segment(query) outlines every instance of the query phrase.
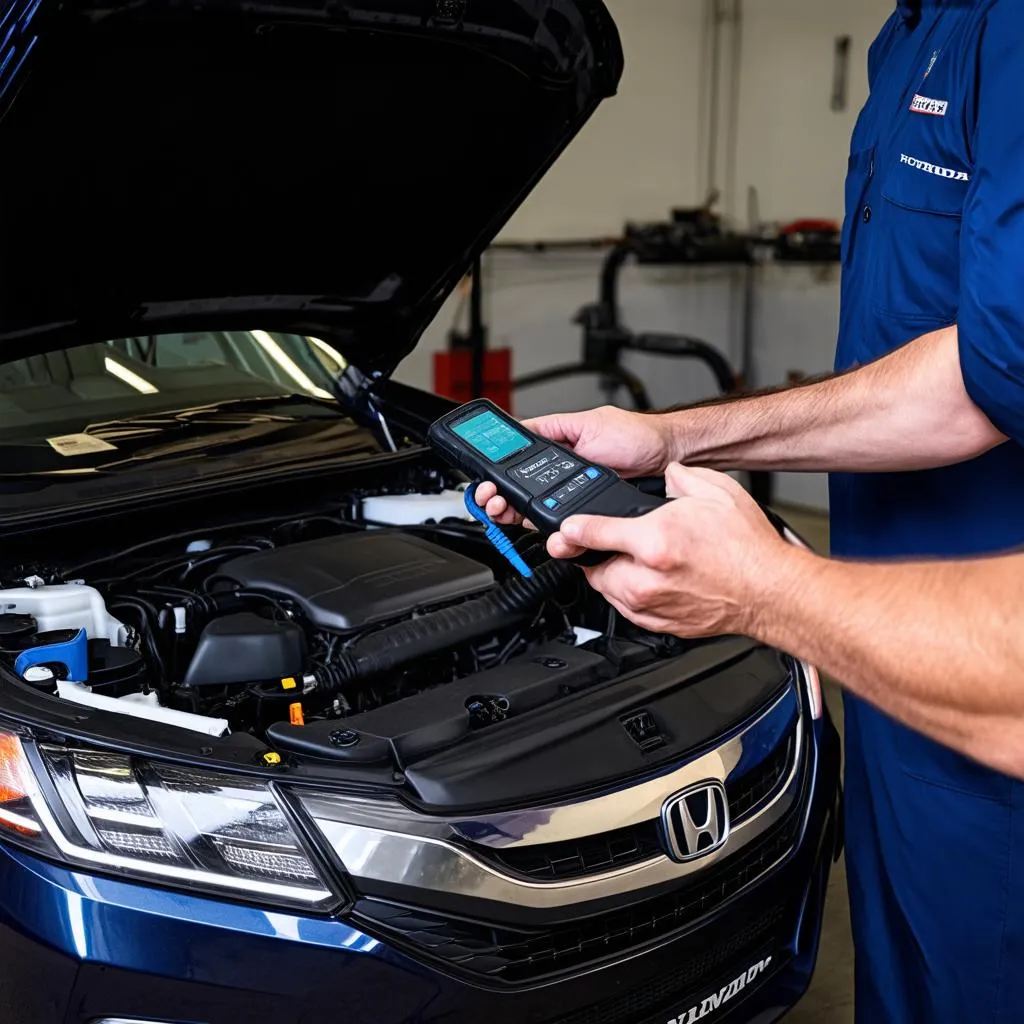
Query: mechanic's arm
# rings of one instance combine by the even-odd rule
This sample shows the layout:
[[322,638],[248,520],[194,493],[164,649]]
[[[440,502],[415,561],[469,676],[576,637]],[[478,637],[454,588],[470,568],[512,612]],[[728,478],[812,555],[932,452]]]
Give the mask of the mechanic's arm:
[[679,499],[637,520],[572,516],[547,543],[555,557],[570,555],[579,547],[623,553],[586,572],[591,585],[627,618],[646,629],[686,637],[743,634],[784,650],[819,667],[854,692],[907,725],[998,770],[1024,778],[1024,554],[946,563],[861,564],[827,560],[783,540],[747,493],[731,477],[711,471],[671,465],[665,474],[669,493]]
[[665,424],[671,435],[670,449],[677,461],[714,468],[810,471],[891,471],[933,468],[970,459],[1007,440],[968,395],[961,369],[956,326],[920,337],[879,360],[849,372],[804,385],[745,398],[715,402],[667,414]]
[[778,562],[778,574],[769,580],[753,606],[750,632],[764,642],[794,653],[841,681],[845,687],[916,730],[999,771],[1024,779],[1024,631],[1019,620],[1024,603],[1024,554],[973,561],[892,565],[842,563],[791,548]]
[[[967,460],[1007,441],[966,390],[955,326],[919,338],[872,364],[806,385],[740,398],[728,398],[664,414],[640,414],[612,407],[543,416],[525,422],[532,430],[628,477],[662,473],[672,461],[713,468],[872,472],[933,468]],[[484,482],[475,494],[494,521],[513,522],[519,520],[492,482]],[[1024,388],[1019,413],[1024,418]]]
[[[989,398],[994,391],[1016,409],[1024,437],[1024,357],[990,366],[983,339],[988,338],[992,311],[966,299],[971,334],[963,354],[956,326],[925,335],[875,362],[846,373],[796,387],[739,398],[728,398],[654,416],[611,407],[542,416],[525,422],[532,430],[626,476],[659,475],[670,462],[721,469],[874,472],[927,469],[969,460],[1006,441],[1008,436],[992,423],[1009,420]],[[520,520],[491,482],[482,483],[475,496],[493,520],[506,523]],[[968,281],[977,274],[979,286],[987,275],[966,259]],[[1024,309],[1024,280],[1014,300]],[[998,342],[1004,351],[1013,351],[1011,336]],[[1024,243],[1021,258],[1008,264],[1024,267]],[[1008,380],[1015,390],[1005,397]],[[1024,341],[1023,322],[1018,337]]]

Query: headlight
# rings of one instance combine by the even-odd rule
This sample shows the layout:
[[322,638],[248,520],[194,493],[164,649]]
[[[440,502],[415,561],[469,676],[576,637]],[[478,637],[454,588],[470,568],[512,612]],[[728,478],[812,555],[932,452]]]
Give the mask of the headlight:
[[17,736],[0,732],[0,828],[27,838],[40,837],[42,830],[33,810],[33,800],[38,791],[20,740]]
[[317,910],[337,900],[300,842],[279,797],[266,785],[245,777],[151,762],[114,753],[39,746],[0,730],[0,835],[13,843],[72,865],[220,894],[243,894],[259,901]]
[[819,673],[815,667],[802,660],[799,665],[804,678],[810,709],[811,717],[816,720],[821,718],[823,709],[823,700]]

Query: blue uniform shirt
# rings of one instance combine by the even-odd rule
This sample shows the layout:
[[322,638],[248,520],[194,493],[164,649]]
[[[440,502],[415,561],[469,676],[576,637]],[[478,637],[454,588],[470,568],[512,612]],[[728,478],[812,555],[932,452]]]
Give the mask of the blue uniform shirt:
[[[930,4],[925,0],[918,23],[895,13],[872,48],[869,60],[870,98],[855,128],[850,156],[844,229],[842,307],[836,369],[867,362],[932,329],[959,322],[964,378],[972,398],[1002,431],[1024,441],[1024,3],[1007,0]],[[831,481],[835,552],[858,556],[969,554],[1011,548],[1024,543],[1024,448],[1013,442],[969,463],[932,472],[836,477]]]
[[[830,481],[833,553],[857,557],[972,555],[1024,545],[1024,4],[1024,0],[902,0],[869,52],[870,97],[854,130],[846,189],[841,320],[836,366],[840,371],[872,360],[931,330],[958,322],[963,376],[969,395],[1011,441],[966,464],[927,472],[833,476]],[[939,746],[855,699],[846,699],[848,863],[857,963],[857,1018],[865,1022],[1023,1021],[1024,1010],[1024,786]]]

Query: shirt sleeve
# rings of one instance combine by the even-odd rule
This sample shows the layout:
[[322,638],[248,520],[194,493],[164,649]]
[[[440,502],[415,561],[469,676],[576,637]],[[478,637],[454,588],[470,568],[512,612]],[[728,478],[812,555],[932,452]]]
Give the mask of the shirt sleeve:
[[961,236],[961,277],[958,321],[961,370],[968,395],[1001,432],[1024,445],[1024,109],[1018,101],[1021,94],[1021,55],[1024,51],[1024,6],[1017,0],[993,4],[981,36],[973,150],[974,170],[964,209]]

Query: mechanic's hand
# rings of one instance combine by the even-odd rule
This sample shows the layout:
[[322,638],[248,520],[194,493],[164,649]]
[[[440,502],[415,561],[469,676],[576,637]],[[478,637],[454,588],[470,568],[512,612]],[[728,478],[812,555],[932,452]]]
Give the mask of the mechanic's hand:
[[[612,406],[605,406],[590,411],[549,415],[523,421],[524,427],[544,437],[572,449],[582,458],[607,467],[626,477],[634,477],[660,474],[672,457],[666,417],[632,412]],[[497,493],[497,487],[489,481],[479,485],[475,493],[477,503],[484,508],[492,521],[504,524],[518,523],[522,520]]]
[[588,516],[571,516],[548,541],[548,552],[555,557],[571,556],[583,548],[622,553],[596,567],[585,569],[589,583],[634,624],[655,632],[690,637],[753,633],[768,583],[776,578],[777,568],[796,550],[779,535],[750,496],[731,478],[715,471],[671,465],[666,470],[667,495],[677,499],[639,518],[625,519]]

